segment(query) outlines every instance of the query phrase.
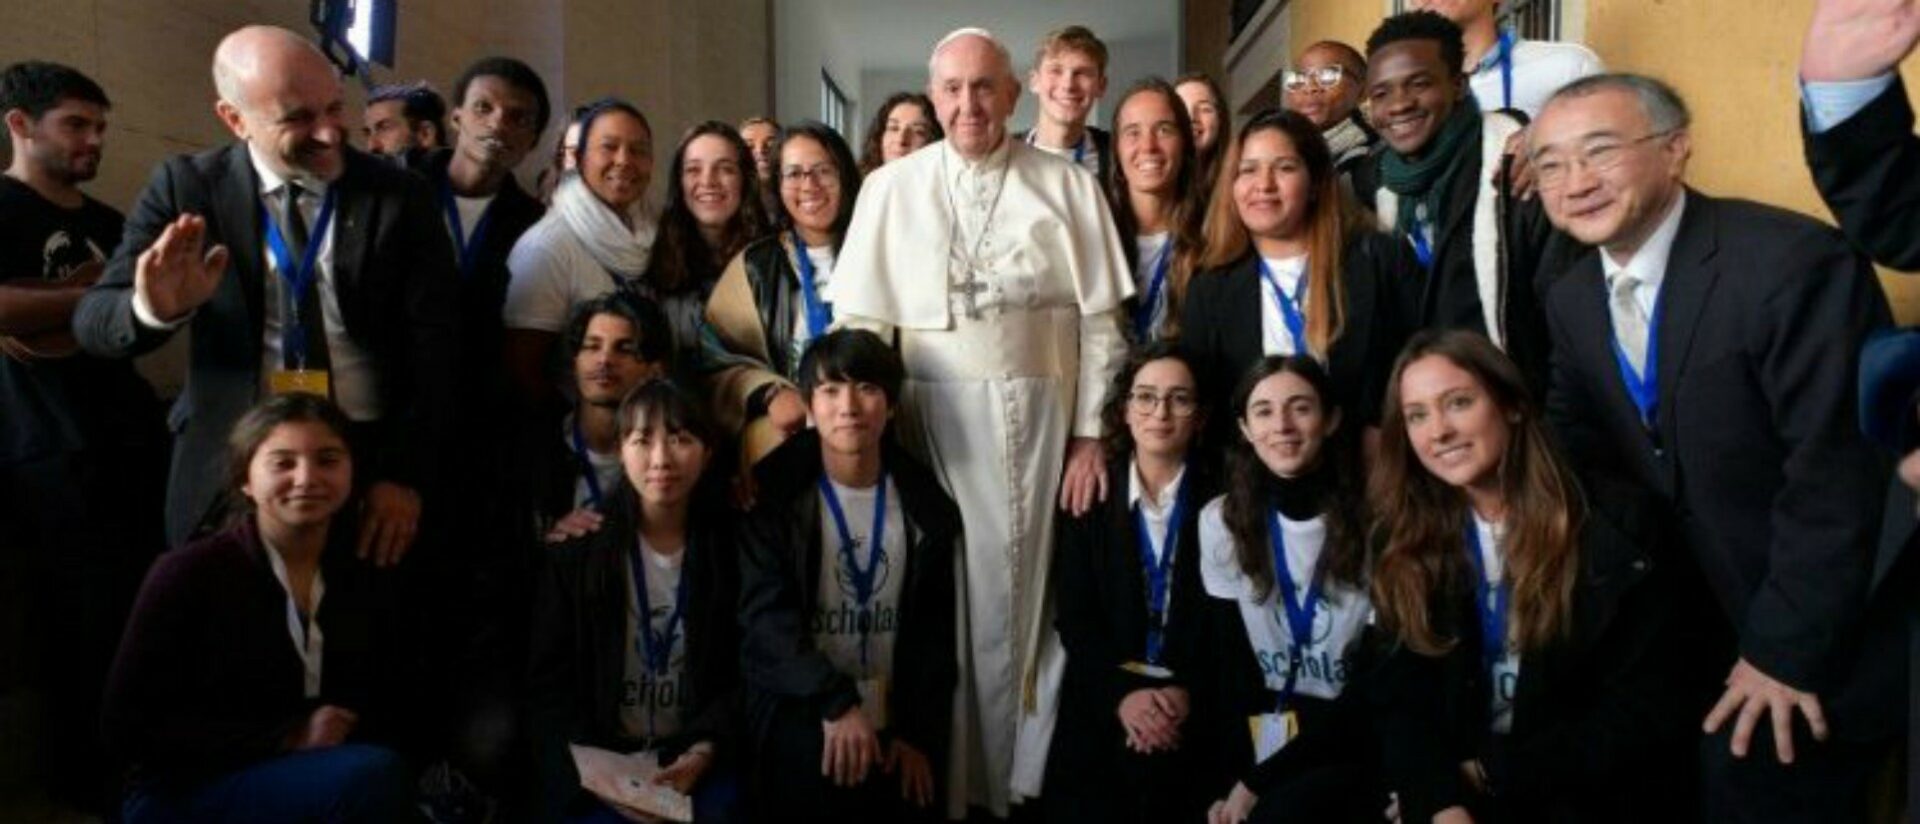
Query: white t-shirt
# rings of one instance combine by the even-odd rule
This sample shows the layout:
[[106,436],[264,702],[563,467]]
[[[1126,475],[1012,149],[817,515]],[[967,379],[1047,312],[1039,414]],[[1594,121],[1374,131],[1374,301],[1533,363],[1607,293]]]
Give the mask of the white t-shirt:
[[1304,255],[1282,259],[1265,259],[1265,263],[1274,278],[1261,277],[1262,315],[1262,329],[1263,351],[1265,355],[1289,355],[1300,354],[1279,306],[1280,296],[1275,290],[1275,285],[1284,290],[1289,300],[1298,293],[1299,301],[1295,308],[1302,313],[1304,335],[1305,293],[1299,288],[1306,271],[1307,259]]
[[[1162,255],[1172,255],[1172,247],[1167,243],[1170,233],[1164,232],[1137,235],[1135,241],[1138,252],[1135,273],[1136,299],[1143,303],[1148,299],[1153,278],[1161,263]],[[1154,295],[1149,328],[1156,340],[1166,324],[1167,301],[1171,271],[1169,262],[1168,274],[1161,284],[1159,292]],[[1132,323],[1134,318],[1130,315],[1127,322]]]
[[[600,454],[589,447],[584,450],[588,462],[600,487],[602,496],[610,496],[621,479],[624,469],[619,452]],[[587,506],[592,502],[591,491],[584,475],[576,472],[572,500],[575,509]],[[574,450],[573,430],[573,418],[570,414],[562,426],[562,440],[569,452],[578,455]]]
[[614,292],[617,276],[600,264],[574,234],[558,212],[550,212],[525,232],[516,243],[507,261],[511,275],[502,312],[505,328],[563,333],[574,304]]
[[[456,195],[454,199],[457,213],[461,224],[457,236],[469,244],[472,244],[474,230],[496,196],[492,195],[476,198],[472,198]],[[462,250],[456,246],[455,251],[457,264]],[[450,228],[450,240],[456,233]]]
[[[1511,731],[1514,696],[1519,675],[1521,658],[1516,645],[1512,642],[1510,629],[1504,653],[1493,669],[1490,714],[1492,732],[1503,734]],[[1471,517],[1479,540],[1483,565],[1490,588],[1498,586],[1504,575],[1504,529],[1498,529],[1475,514]]]
[[[1224,496],[1211,501],[1202,512],[1199,526],[1202,580],[1209,595],[1236,602],[1268,690],[1284,690],[1295,649],[1283,595],[1277,582],[1264,599],[1256,599],[1254,582],[1238,565],[1235,540],[1224,523]],[[1296,694],[1330,700],[1338,697],[1350,679],[1349,654],[1373,614],[1370,601],[1364,590],[1335,584],[1325,589],[1314,610],[1312,638],[1302,655],[1295,687]],[[1296,584],[1297,597],[1305,598],[1325,541],[1326,529],[1322,518],[1296,522],[1281,516],[1288,575]],[[1261,554],[1271,554],[1270,546],[1261,546]]]
[[1502,70],[1497,60],[1475,68],[1469,82],[1482,111],[1511,108],[1524,112],[1530,120],[1536,117],[1548,98],[1563,86],[1576,79],[1603,72],[1605,68],[1597,55],[1586,47],[1576,43],[1519,39],[1515,42],[1512,53],[1512,102],[1504,100],[1504,84]]
[[[803,292],[797,292],[794,301],[793,331],[788,360],[790,371],[797,373],[801,357],[812,338],[811,330],[807,322],[807,307]],[[830,303],[828,288],[835,259],[833,246],[809,247],[804,252],[813,265],[815,290],[819,301]],[[797,268],[795,274],[796,278],[802,277],[802,273]]]
[[[899,608],[906,562],[905,525],[896,485],[889,479],[886,486],[886,513],[882,551],[874,573],[866,639],[866,662],[862,664],[862,617],[851,576],[841,550],[841,537],[824,494],[816,494],[820,514],[821,564],[817,602],[811,628],[815,644],[836,669],[858,680],[890,678],[893,647],[899,625]],[[877,488],[853,489],[830,481],[844,512],[854,545],[852,556],[861,569],[867,570]],[[883,719],[883,707],[867,707],[869,720]]]
[[[631,565],[633,555],[627,554],[628,585],[624,588],[628,594],[626,663],[620,710],[621,723],[627,736],[643,739],[672,735],[680,730],[679,716],[686,689],[686,629],[684,614],[675,626],[665,674],[657,676],[648,669],[645,656],[646,643],[640,632],[639,602],[632,583]],[[656,635],[665,631],[676,606],[675,602],[683,569],[684,551],[664,556],[641,540],[649,611],[648,622]]]

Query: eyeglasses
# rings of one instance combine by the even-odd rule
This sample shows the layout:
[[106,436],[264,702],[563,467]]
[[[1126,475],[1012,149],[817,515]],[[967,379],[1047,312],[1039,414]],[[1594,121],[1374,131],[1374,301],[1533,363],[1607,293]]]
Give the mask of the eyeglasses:
[[798,185],[804,180],[810,180],[819,185],[825,186],[838,183],[837,170],[833,165],[823,163],[804,169],[797,166],[788,167],[782,170],[780,178],[783,185]]
[[1678,129],[1669,129],[1626,140],[1611,140],[1597,141],[1582,148],[1569,150],[1547,149],[1533,156],[1532,160],[1537,186],[1542,189],[1556,189],[1564,185],[1573,168],[1578,166],[1593,174],[1604,174],[1620,166],[1627,157],[1626,149],[1648,141],[1672,135]]
[[1143,415],[1154,415],[1164,402],[1173,416],[1183,418],[1192,416],[1198,407],[1194,396],[1186,392],[1170,392],[1164,395],[1145,390],[1130,392],[1127,399],[1130,411]]
[[1300,70],[1289,69],[1282,73],[1282,86],[1288,92],[1301,93],[1311,87],[1326,90],[1336,88],[1347,74],[1347,70],[1343,66],[1331,65],[1312,69]]

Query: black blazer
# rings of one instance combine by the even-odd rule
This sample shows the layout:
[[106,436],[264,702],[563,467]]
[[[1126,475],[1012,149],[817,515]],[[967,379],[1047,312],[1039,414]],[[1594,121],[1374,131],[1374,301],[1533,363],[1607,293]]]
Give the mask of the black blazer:
[[1920,172],[1920,138],[1914,134],[1914,117],[1903,83],[1896,73],[1893,84],[1876,99],[1847,120],[1819,134],[1809,132],[1802,117],[1804,149],[1817,188],[1848,238],[1878,262],[1902,269],[1920,269]]
[[[1327,367],[1346,420],[1371,425],[1378,423],[1386,385],[1394,360],[1417,321],[1417,302],[1424,276],[1408,244],[1384,234],[1368,230],[1352,237],[1343,251],[1342,264],[1346,304],[1345,327],[1328,354]],[[1258,255],[1249,255],[1230,266],[1197,274],[1190,282],[1182,311],[1182,344],[1196,361],[1200,383],[1209,401],[1208,444],[1221,449],[1234,438],[1236,423],[1228,407],[1232,392],[1245,372],[1264,356],[1262,313],[1269,298],[1263,288]]]
[[[1429,657],[1397,644],[1365,678],[1373,706],[1387,787],[1397,793],[1403,820],[1424,821],[1449,806],[1467,805],[1479,820],[1581,822],[1671,820],[1695,806],[1694,764],[1699,726],[1723,671],[1700,661],[1703,623],[1693,617],[1705,595],[1684,553],[1660,532],[1663,514],[1658,504],[1636,490],[1617,486],[1590,490],[1591,507],[1578,534],[1580,556],[1569,633],[1557,643],[1522,655],[1510,733],[1497,741],[1489,729],[1491,692],[1481,660],[1482,647],[1473,582],[1464,575],[1431,605],[1435,630],[1458,641],[1446,655]],[[1479,757],[1493,784],[1493,798],[1477,797],[1462,780],[1459,764]]]
[[[353,741],[388,740],[401,685],[395,681],[399,650],[384,640],[391,636],[390,575],[353,556],[351,519],[337,519],[320,566],[327,590],[313,619],[324,635],[321,692],[315,700],[304,697],[304,668],[287,630],[287,596],[274,574],[252,518],[159,557],[145,579],[106,683],[102,715],[104,738],[116,754],[133,764],[133,783],[151,787],[185,787],[284,753],[288,736],[303,728],[316,707],[331,703],[359,714]],[[68,730],[65,734],[85,737],[86,730]]]
[[[745,635],[741,663],[747,683],[748,730],[756,744],[763,744],[781,702],[791,699],[818,700],[824,718],[834,718],[860,701],[855,682],[815,649],[808,625],[817,597],[821,564],[820,517],[816,483],[824,473],[818,433],[808,430],[793,436],[754,466],[760,495],[742,534],[742,581],[739,617]],[[884,448],[887,473],[899,495],[908,546],[888,701],[889,732],[924,753],[936,767],[944,763],[958,667],[954,552],[961,535],[960,513],[930,470],[899,448],[889,433]]]
[[[570,743],[619,751],[638,749],[646,744],[626,737],[620,719],[628,637],[628,560],[635,549],[637,495],[624,483],[610,493],[604,522],[596,532],[547,549],[547,561],[537,583],[529,676],[529,723],[540,783],[536,796],[539,821],[560,820],[571,802],[582,793],[569,748]],[[669,755],[702,739],[713,742],[718,763],[736,759],[739,680],[738,659],[739,630],[734,618],[738,589],[738,554],[726,512],[696,507],[690,518],[683,570],[690,602],[683,612],[686,658],[685,692],[681,702],[681,732],[653,744]]]
[[[1506,267],[1505,352],[1516,361],[1537,395],[1545,393],[1549,340],[1541,304],[1548,286],[1585,249],[1550,225],[1538,198],[1524,201],[1513,200],[1505,215],[1503,259]],[[1444,208],[1434,232],[1434,263],[1418,296],[1416,328],[1456,328],[1487,332],[1478,290],[1474,255],[1474,218],[1483,177],[1491,173],[1482,166],[1477,132],[1451,181]],[[1379,154],[1372,161],[1356,166],[1353,181],[1362,204],[1372,209],[1379,186]],[[1411,248],[1403,232],[1396,239]]]
[[1775,679],[1820,694],[1835,734],[1845,738],[1873,737],[1898,729],[1904,678],[1898,633],[1884,626],[1863,626],[1890,475],[1886,463],[1858,432],[1855,385],[1860,345],[1872,331],[1889,324],[1889,311],[1872,268],[1831,228],[1781,209],[1689,192],[1661,290],[1657,375],[1660,394],[1654,430],[1645,430],[1622,382],[1611,349],[1611,325],[1599,253],[1588,254],[1549,292],[1548,307],[1556,350],[1548,414],[1582,472],[1631,480],[1665,500],[1738,640],[1738,654]]
[[[231,254],[228,270],[210,300],[194,313],[187,384],[168,419],[177,438],[168,491],[168,538],[177,544],[198,524],[225,485],[225,439],[234,422],[261,397],[264,262],[258,178],[243,142],[200,153],[169,158],[156,168],[127,221],[125,233],[102,278],[78,304],[73,322],[77,339],[91,354],[125,358],[157,349],[172,333],[145,328],[132,314],[134,263],[171,221],[188,212],[207,219],[207,244],[226,244]],[[436,199],[422,180],[357,151],[347,148],[333,232],[334,281],[346,333],[372,355],[386,418],[374,431],[374,442],[356,450],[360,480],[390,480],[418,488],[429,486],[452,391],[457,348],[453,257]]]
[[1106,500],[1079,517],[1062,517],[1058,531],[1054,574],[1055,624],[1067,654],[1060,724],[1053,741],[1061,764],[1092,771],[1095,781],[1111,765],[1105,762],[1123,747],[1124,735],[1114,714],[1124,696],[1138,689],[1174,685],[1186,687],[1197,706],[1213,686],[1206,637],[1226,602],[1206,597],[1200,576],[1198,516],[1217,491],[1204,467],[1191,462],[1181,482],[1186,499],[1173,566],[1162,665],[1174,673],[1170,680],[1153,679],[1121,669],[1124,663],[1145,661],[1148,622],[1146,574],[1141,565],[1136,525],[1126,492],[1132,467],[1127,456],[1107,462],[1111,488]]

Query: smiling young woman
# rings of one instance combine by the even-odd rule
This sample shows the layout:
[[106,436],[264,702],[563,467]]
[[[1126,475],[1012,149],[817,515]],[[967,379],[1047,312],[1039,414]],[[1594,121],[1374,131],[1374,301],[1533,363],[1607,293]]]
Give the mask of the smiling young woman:
[[1141,343],[1178,336],[1179,307],[1202,239],[1200,222],[1205,212],[1197,197],[1199,168],[1186,107],[1172,87],[1155,76],[1138,82],[1119,97],[1111,126],[1116,157],[1106,190],[1119,233],[1135,242],[1123,247],[1137,287],[1129,326],[1135,341]]

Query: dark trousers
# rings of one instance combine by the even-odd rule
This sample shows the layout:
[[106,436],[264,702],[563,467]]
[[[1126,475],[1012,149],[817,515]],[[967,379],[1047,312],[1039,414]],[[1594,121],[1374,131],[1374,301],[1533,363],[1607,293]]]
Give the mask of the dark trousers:
[[130,793],[122,811],[125,824],[215,824],[222,822],[310,821],[379,823],[408,820],[412,774],[398,754],[378,746],[350,744],[328,748],[298,752],[266,760],[196,786],[174,789],[137,789]]
[[116,774],[99,740],[99,709],[103,685],[135,594],[148,566],[164,545],[161,519],[165,445],[57,453],[31,460],[0,464],[0,663],[0,694],[22,690],[38,696],[44,708],[40,734],[27,736],[20,744],[34,746],[33,758],[54,798],[92,810],[104,809],[117,789]]
[[1769,724],[1756,725],[1746,758],[1735,758],[1728,749],[1733,724],[1725,724],[1718,734],[1703,737],[1701,747],[1704,821],[1744,824],[1748,822],[1803,822],[1872,821],[1876,803],[1885,796],[1880,782],[1900,743],[1893,739],[1878,742],[1814,741],[1804,720],[1796,715],[1794,726],[1795,763],[1785,766],[1779,762]]
[[[836,824],[847,822],[930,822],[939,820],[943,809],[937,791],[934,803],[922,809],[904,800],[898,774],[885,772],[881,763],[871,768],[865,781],[853,787],[840,787],[821,774],[824,730],[817,702],[786,699],[774,712],[762,751],[758,754],[756,792],[763,796],[751,800],[758,820]],[[929,753],[936,790],[944,777],[937,754]],[[884,757],[890,741],[882,734],[881,751]]]

